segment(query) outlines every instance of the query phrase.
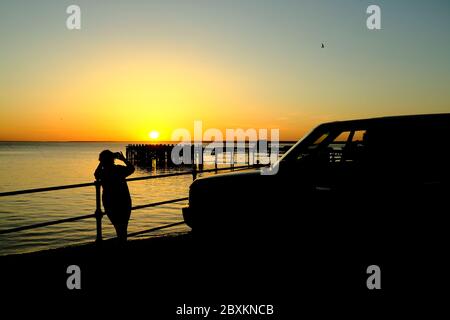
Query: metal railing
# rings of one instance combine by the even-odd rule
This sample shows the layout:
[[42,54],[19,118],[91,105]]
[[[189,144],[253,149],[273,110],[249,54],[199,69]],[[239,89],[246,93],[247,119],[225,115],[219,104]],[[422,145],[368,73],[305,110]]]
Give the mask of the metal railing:
[[[0,230],[0,235],[12,233],[59,224],[72,222],[92,218],[96,218],[96,241],[99,242],[103,239],[102,234],[102,218],[105,214],[101,209],[101,185],[99,181],[94,181],[96,182],[47,187],[12,191],[0,193],[0,197],[13,196],[18,195],[53,191],[89,187],[94,186],[96,191],[96,209],[94,214],[90,214],[62,219],[22,226],[8,229]],[[240,170],[260,167],[260,165],[244,165],[242,166],[234,166],[219,168],[209,169],[198,171],[194,165],[192,170],[174,173],[161,174],[157,175],[132,178],[126,179],[127,182],[155,179],[187,175],[192,175],[194,181],[199,173],[203,173],[216,172],[230,170]],[[188,197],[178,198],[135,206],[130,209],[135,210],[163,205],[188,200]],[[177,222],[127,234],[131,237],[184,224],[184,220]]]

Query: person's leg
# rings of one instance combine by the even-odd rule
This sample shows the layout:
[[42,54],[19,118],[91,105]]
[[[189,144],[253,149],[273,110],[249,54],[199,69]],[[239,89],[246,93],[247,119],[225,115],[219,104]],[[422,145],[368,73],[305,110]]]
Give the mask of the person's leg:
[[116,231],[117,237],[120,242],[126,242],[127,238],[127,224],[123,223],[119,223],[114,225]]
[[130,213],[126,214],[120,213],[122,214],[115,216],[117,217],[114,222],[114,226],[116,231],[117,237],[119,243],[126,243],[127,239],[127,232],[128,222],[130,217]]

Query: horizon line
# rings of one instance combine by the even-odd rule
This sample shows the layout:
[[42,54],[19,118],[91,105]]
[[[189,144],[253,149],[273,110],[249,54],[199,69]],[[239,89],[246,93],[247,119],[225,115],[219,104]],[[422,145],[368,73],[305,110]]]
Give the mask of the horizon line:
[[[33,142],[50,143],[100,143],[98,142],[105,143],[131,143],[129,142],[138,143],[151,143],[155,144],[172,143],[179,143],[185,141],[178,141],[164,140],[158,141],[136,140],[0,140],[0,143],[16,143],[20,142],[27,143]],[[215,141],[210,140],[208,141],[200,141],[205,143],[218,142],[227,142],[233,140],[215,140]],[[298,142],[298,138],[297,140],[279,140],[279,143],[294,142]],[[246,142],[250,140],[234,140],[232,142]],[[271,141],[267,139],[259,139],[257,140],[251,140],[252,141]],[[193,143],[196,141],[192,140],[189,142]]]

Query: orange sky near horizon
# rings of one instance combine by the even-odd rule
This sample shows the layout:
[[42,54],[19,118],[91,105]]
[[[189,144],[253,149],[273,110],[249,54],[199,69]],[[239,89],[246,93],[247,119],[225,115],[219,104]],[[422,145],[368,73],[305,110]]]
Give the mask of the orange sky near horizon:
[[78,1],[82,11],[82,30],[70,31],[65,27],[66,7],[64,1],[44,0],[25,4],[19,1],[0,2],[0,141],[150,141],[149,132],[159,132],[158,141],[169,141],[174,130],[184,128],[193,132],[194,121],[203,121],[203,129],[216,128],[225,133],[225,129],[280,129],[280,140],[297,140],[321,122],[394,115],[450,112],[450,63],[450,42],[443,41],[450,26],[450,5],[445,2],[426,2],[413,0],[379,1],[383,11],[383,29],[376,31],[367,30],[365,23],[368,1],[353,0],[344,2],[307,0],[282,2],[274,1],[145,1]]
[[[125,52],[110,50],[116,52],[106,58],[90,56],[90,63],[81,63],[73,62],[61,70],[52,72],[51,77],[41,76],[37,87],[35,82],[19,86],[26,94],[11,95],[8,102],[17,106],[12,112],[21,117],[21,122],[8,122],[8,114],[3,111],[3,116],[0,120],[0,140],[45,141],[144,141],[151,140],[148,135],[152,131],[160,132],[158,141],[170,141],[173,130],[184,127],[192,132],[194,121],[199,120],[203,121],[203,129],[217,128],[225,134],[225,129],[247,128],[264,129],[279,128],[286,138],[296,139],[315,124],[298,121],[302,127],[292,127],[292,120],[302,117],[299,112],[291,112],[291,121],[286,117],[279,117],[274,92],[261,94],[267,85],[255,77],[251,78],[241,69],[209,62],[206,57],[184,56],[165,54]],[[30,108],[29,105],[39,105],[39,108]]]

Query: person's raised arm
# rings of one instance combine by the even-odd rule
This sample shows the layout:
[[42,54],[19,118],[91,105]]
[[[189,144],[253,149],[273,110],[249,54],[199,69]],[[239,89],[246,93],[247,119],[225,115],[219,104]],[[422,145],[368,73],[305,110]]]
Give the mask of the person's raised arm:
[[125,176],[128,176],[134,173],[135,169],[134,165],[126,159],[126,158],[121,151],[120,154],[118,157],[119,160],[123,161],[126,165],[126,172]]

